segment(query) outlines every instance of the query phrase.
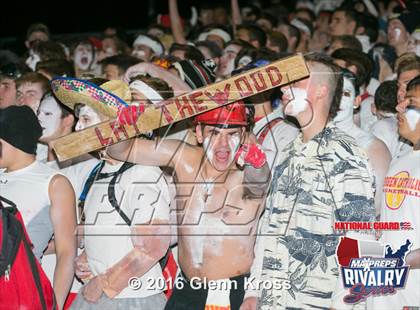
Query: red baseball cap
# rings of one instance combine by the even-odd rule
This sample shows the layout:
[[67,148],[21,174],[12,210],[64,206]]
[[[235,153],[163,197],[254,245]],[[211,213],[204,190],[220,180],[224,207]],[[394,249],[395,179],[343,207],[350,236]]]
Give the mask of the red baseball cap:
[[244,102],[240,100],[234,103],[218,108],[212,110],[199,115],[194,118],[195,123],[200,123],[212,125],[235,125],[246,126],[247,124],[246,108]]

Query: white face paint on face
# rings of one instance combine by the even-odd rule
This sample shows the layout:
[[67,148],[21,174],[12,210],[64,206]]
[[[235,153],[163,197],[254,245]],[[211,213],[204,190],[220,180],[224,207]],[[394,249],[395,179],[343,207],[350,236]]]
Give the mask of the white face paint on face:
[[420,31],[415,31],[417,32],[412,33],[409,40],[407,50],[409,52],[413,52],[418,56],[420,57]]
[[43,130],[43,132],[40,140],[44,142],[48,142],[51,138],[55,138],[60,127],[62,119],[62,112],[57,102],[54,97],[49,96],[42,100],[38,112],[38,119]]
[[235,155],[240,146],[240,139],[239,134],[237,135],[235,135],[230,139],[229,144],[231,151],[229,158],[229,162],[233,161]]
[[145,57],[146,53],[144,50],[133,50],[132,55],[135,57],[141,58]]
[[224,49],[223,54],[220,59],[219,65],[217,69],[217,76],[222,77],[226,77],[230,75],[235,68],[235,63],[234,65],[235,58],[241,49],[241,47],[237,45],[233,44],[230,44]]
[[210,163],[214,162],[213,161],[214,156],[213,151],[209,144],[210,144],[210,137],[206,137],[203,142],[203,146],[205,151],[206,156]]
[[306,89],[304,89],[293,87],[289,87],[287,88],[286,88],[283,94],[284,102],[284,113],[291,116],[295,117],[300,113],[304,111],[308,106],[307,96],[307,92]]
[[344,120],[351,119],[353,116],[353,111],[356,94],[354,86],[350,79],[346,77],[344,77],[343,84],[343,92],[340,104],[340,109],[337,114],[334,120],[336,122],[342,121]]
[[93,54],[92,47],[88,45],[83,44],[79,44],[81,45],[78,45],[74,52],[74,62],[76,67],[82,70],[88,70],[90,67],[93,61]]
[[141,44],[133,46],[132,56],[136,57],[143,60],[147,61],[150,57],[152,53],[151,49],[146,46],[145,46]]
[[36,67],[37,63],[41,61],[40,56],[36,53],[32,52],[30,56],[27,58],[25,62],[32,71],[36,71]]
[[408,125],[410,129],[410,130],[415,131],[415,130],[420,119],[420,109],[408,107],[405,113],[404,114]]
[[89,106],[85,105],[84,106],[80,108],[78,115],[79,120],[78,121],[75,127],[75,130],[78,131],[82,130],[88,127],[92,126],[101,122],[102,120],[99,114],[93,109]]
[[[205,151],[206,156],[208,160],[212,165],[214,167],[219,170],[220,169],[226,168],[231,164],[234,159],[236,153],[240,146],[240,133],[236,133],[228,136],[226,138],[221,136],[223,134],[219,132],[219,134],[211,139],[211,135],[206,137],[203,142],[203,147]],[[218,139],[227,139],[228,148]]]
[[394,31],[394,36],[396,41],[398,41],[400,39],[401,33],[401,29],[399,28],[395,28]]

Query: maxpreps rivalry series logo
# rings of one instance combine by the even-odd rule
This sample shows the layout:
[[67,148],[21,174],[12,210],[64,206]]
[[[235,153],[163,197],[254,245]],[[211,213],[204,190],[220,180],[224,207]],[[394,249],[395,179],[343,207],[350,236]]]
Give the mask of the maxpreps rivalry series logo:
[[376,241],[360,241],[345,237],[341,237],[336,253],[339,264],[340,264],[344,287],[349,289],[349,294],[344,297],[344,302],[351,304],[355,304],[364,300],[371,295],[385,295],[394,293],[396,289],[400,289],[404,287],[409,269],[405,264],[405,258],[409,251],[412,244],[409,240],[394,252],[390,245],[385,246]]

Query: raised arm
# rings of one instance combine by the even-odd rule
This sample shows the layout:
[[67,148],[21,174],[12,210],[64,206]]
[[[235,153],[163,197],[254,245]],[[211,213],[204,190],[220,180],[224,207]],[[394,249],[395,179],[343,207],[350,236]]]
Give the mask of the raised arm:
[[242,23],[242,19],[238,2],[238,0],[231,0],[232,18],[232,25],[234,33],[235,35],[236,33],[236,25],[238,25]]
[[148,140],[136,138],[117,143],[107,148],[108,155],[117,160],[122,161],[126,161],[138,164],[150,166],[163,166],[175,168],[176,163],[178,163],[180,158],[193,148],[180,140]]
[[187,40],[185,38],[183,31],[181,20],[179,13],[177,4],[177,0],[169,0],[169,11],[171,27],[172,33],[174,37],[176,43],[183,44],[187,44]]
[[75,197],[73,189],[69,181],[63,175],[55,175],[51,181],[49,187],[49,193],[51,204],[50,215],[54,230],[54,240],[57,262],[54,273],[54,281],[53,286],[59,309],[62,309],[68,293],[73,282],[74,274],[73,262],[76,255],[76,234],[75,236],[76,226]]
[[271,175],[270,168],[267,161],[266,155],[261,146],[257,143],[256,138],[253,134],[249,134],[243,147],[243,151],[240,150],[240,154],[237,161],[240,166],[244,166],[244,176],[243,183],[245,187],[244,190],[244,196],[249,199],[260,199],[264,197],[268,188]]

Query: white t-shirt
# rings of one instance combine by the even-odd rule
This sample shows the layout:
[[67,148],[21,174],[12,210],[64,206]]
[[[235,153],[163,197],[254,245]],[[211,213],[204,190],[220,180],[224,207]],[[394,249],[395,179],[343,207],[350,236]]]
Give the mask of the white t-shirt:
[[361,102],[360,113],[360,128],[364,130],[365,131],[370,132],[373,125],[377,120],[377,117],[373,114],[371,109],[372,105],[374,102],[374,98],[373,96],[369,96]]
[[[85,249],[90,269],[95,276],[103,273],[118,262],[134,249],[130,228],[109,202],[107,197],[108,187],[111,177],[94,182],[85,203]],[[132,220],[132,224],[148,223],[153,219],[157,219],[169,221],[169,206],[170,200],[167,186],[160,168],[135,165],[121,175],[115,185],[115,196],[119,204],[120,209]],[[162,292],[156,287],[149,289],[144,285],[138,290],[133,290],[127,287],[115,298],[137,298],[145,297]],[[155,278],[163,278],[161,266],[157,263],[140,278],[143,284],[147,283],[148,279]],[[108,173],[117,171],[123,164],[111,165],[106,163],[101,172]]]
[[48,152],[48,145],[41,143],[37,143],[36,156],[36,160],[43,163],[47,162]]
[[51,202],[49,195],[49,185],[51,180],[58,172],[50,168],[46,165],[37,161],[35,161],[25,168],[10,172],[2,172],[0,175],[0,194],[15,203],[22,216],[26,228],[30,239],[34,246],[33,251],[36,257],[41,260],[43,253],[47,246],[53,234],[53,227],[51,222],[50,213]]
[[93,158],[88,160],[75,164],[65,168],[61,169],[61,171],[69,180],[72,185],[75,192],[76,200],[78,200],[85,184],[91,172],[94,168],[99,162],[99,159]]
[[[420,225],[420,150],[412,151],[391,162],[391,165],[386,177],[384,187],[384,197],[382,202],[381,215],[381,221],[400,222],[410,222],[413,229],[396,231],[390,230],[384,230],[380,239],[381,243],[391,245],[394,251],[398,250],[408,239],[412,242],[411,251],[420,248],[420,237],[419,233]],[[420,269],[410,269],[407,278],[405,288],[396,290],[396,294],[390,295],[373,297],[373,309],[401,309],[405,306],[420,307],[420,292],[419,288],[420,278]]]
[[372,134],[384,142],[387,146],[390,152],[393,159],[403,156],[411,151],[412,147],[408,143],[403,141],[399,135],[398,130],[398,122],[395,116],[391,116],[377,121],[373,125],[371,129]]
[[398,153],[400,148],[400,144],[398,131],[398,127],[397,120],[395,116],[391,116],[380,120],[374,123],[371,129],[371,133],[384,142],[388,148],[391,154],[392,158],[396,157]]

